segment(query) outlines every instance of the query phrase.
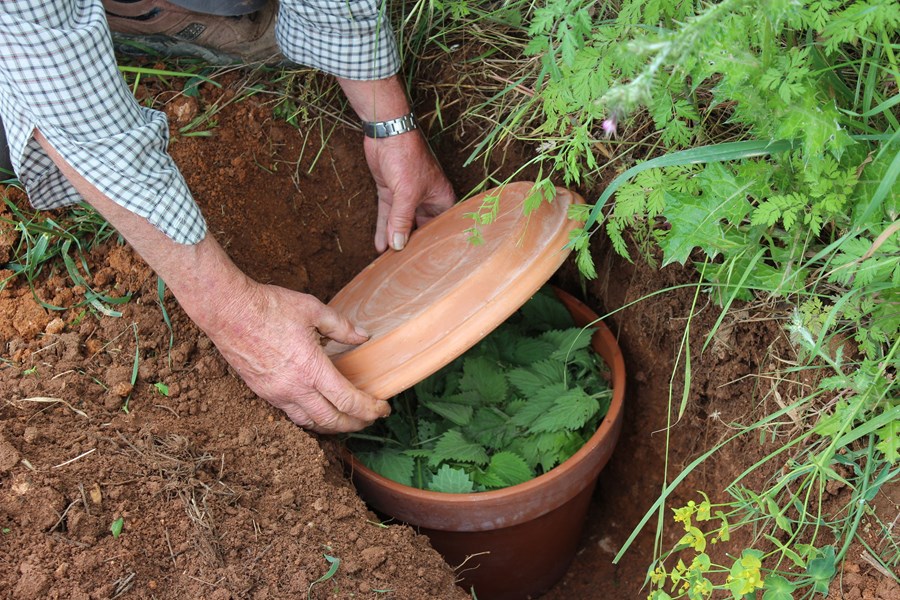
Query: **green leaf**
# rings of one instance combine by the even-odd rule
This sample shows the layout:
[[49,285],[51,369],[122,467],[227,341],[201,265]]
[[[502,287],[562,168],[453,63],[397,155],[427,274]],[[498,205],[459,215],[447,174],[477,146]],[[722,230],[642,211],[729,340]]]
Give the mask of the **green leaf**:
[[835,548],[832,546],[826,546],[817,550],[816,556],[809,561],[806,572],[813,580],[813,589],[817,592],[827,595],[829,586],[836,573],[835,556]]
[[124,524],[124,517],[120,517],[111,523],[110,530],[114,538],[118,538],[121,534],[123,530]]
[[742,553],[741,557],[735,560],[730,570],[730,580],[727,585],[735,600],[739,600],[752,593],[763,586],[760,570],[763,554],[761,551],[752,549],[745,549]]
[[447,465],[443,465],[437,472],[428,485],[428,489],[433,491],[447,493],[469,493],[474,491],[474,484],[472,480],[464,470]]
[[538,389],[529,395],[524,403],[513,414],[511,420],[513,424],[523,428],[530,428],[536,419],[547,413],[556,403],[559,398],[567,391],[564,383],[555,383]]
[[421,404],[434,412],[444,418],[459,426],[467,426],[471,421],[473,413],[473,407],[465,405],[448,402],[431,401],[431,402],[422,401]]
[[660,244],[664,254],[663,266],[676,262],[684,264],[694,248],[700,248],[712,259],[728,247],[721,220],[729,221],[734,215],[744,211],[742,205],[746,204],[746,199],[741,197],[721,198],[714,194],[706,193],[697,196],[676,192],[666,192],[666,205],[665,216],[672,227]]
[[526,366],[547,358],[557,349],[553,344],[541,339],[525,338],[518,338],[514,343],[507,347],[505,358],[515,365]]
[[364,465],[381,475],[391,480],[404,485],[413,485],[414,458],[398,450],[391,448],[384,448],[377,452],[363,452],[356,454]]
[[552,289],[545,286],[534,295],[521,309],[523,319],[529,327],[536,328],[540,331],[545,329],[565,329],[570,328],[574,325],[573,318],[556,296]]
[[547,412],[539,416],[532,424],[529,429],[533,432],[547,432],[563,430],[575,430],[583,426],[600,408],[599,402],[579,388],[567,391],[558,398]]
[[797,586],[780,575],[769,574],[764,581],[764,589],[763,600],[793,600],[793,592]]
[[578,328],[572,328],[564,330],[554,330],[548,331],[541,335],[541,339],[548,341],[556,348],[550,355],[551,359],[556,360],[564,361],[570,358],[572,354],[589,347],[594,330],[589,328],[588,329]]
[[449,430],[439,438],[435,446],[432,456],[429,460],[429,465],[436,466],[444,461],[463,462],[484,465],[488,463],[489,459],[485,448],[481,445],[467,440],[462,433],[457,430]]
[[900,427],[900,422],[893,420],[875,432],[880,441],[875,446],[878,450],[884,454],[885,460],[894,465],[900,458]]
[[618,188],[640,172],[657,167],[722,162],[780,153],[795,147],[795,142],[787,140],[772,141],[764,140],[762,141],[750,141],[730,142],[693,148],[664,155],[631,167],[614,179],[605,189],[594,205],[583,229],[590,229],[597,221],[606,202]]
[[487,358],[477,356],[464,359],[463,367],[463,375],[460,381],[461,390],[475,392],[481,396],[486,402],[495,403],[504,401],[508,392],[508,386],[506,377],[497,363]]
[[492,457],[487,470],[488,474],[502,481],[504,486],[510,486],[525,482],[534,478],[534,474],[524,459],[520,456],[512,452],[504,451],[496,454]]

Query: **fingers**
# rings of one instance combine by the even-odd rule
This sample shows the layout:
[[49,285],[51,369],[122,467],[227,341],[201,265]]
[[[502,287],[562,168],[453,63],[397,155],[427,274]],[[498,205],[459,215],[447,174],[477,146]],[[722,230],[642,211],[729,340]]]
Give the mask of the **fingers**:
[[302,427],[322,433],[331,433],[357,431],[366,427],[379,418],[389,415],[391,410],[387,402],[378,400],[354,387],[333,365],[320,350],[315,360],[318,364],[310,369],[314,374],[309,389],[291,399],[291,403],[283,408],[290,419]]
[[415,197],[414,194],[398,191],[394,196],[393,202],[390,208],[390,214],[388,218],[387,233],[387,242],[393,250],[400,251],[405,247],[414,223],[416,212],[420,198]]
[[326,305],[322,305],[313,324],[320,334],[343,344],[357,345],[363,343],[369,339],[368,333],[362,327],[356,326],[342,314]]
[[383,199],[383,194],[379,189],[378,208],[378,212],[376,224],[375,242],[376,250],[380,253],[385,252],[388,247],[387,236],[387,225],[390,212],[390,203]]

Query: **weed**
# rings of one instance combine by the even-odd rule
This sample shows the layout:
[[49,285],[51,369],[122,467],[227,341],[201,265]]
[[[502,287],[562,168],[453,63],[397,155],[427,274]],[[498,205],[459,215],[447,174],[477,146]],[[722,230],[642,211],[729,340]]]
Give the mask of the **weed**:
[[114,538],[118,538],[121,534],[123,530],[124,526],[124,517],[120,517],[111,523],[110,530]]
[[330,565],[327,571],[320,577],[311,583],[310,584],[308,590],[308,599],[312,599],[312,590],[315,585],[330,580],[337,572],[341,563],[341,559],[337,557],[326,554],[322,554],[328,564]]

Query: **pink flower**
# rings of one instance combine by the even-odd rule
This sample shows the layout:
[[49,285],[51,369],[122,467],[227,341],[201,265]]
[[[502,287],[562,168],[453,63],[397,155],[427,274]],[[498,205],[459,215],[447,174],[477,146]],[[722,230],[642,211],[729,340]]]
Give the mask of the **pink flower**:
[[617,121],[614,115],[602,121],[601,126],[606,138],[614,137],[617,132]]

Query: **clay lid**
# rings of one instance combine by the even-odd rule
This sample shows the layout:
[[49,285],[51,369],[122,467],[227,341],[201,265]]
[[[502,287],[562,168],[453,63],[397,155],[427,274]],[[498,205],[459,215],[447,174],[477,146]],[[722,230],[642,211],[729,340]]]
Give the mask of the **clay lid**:
[[[338,369],[357,387],[380,399],[387,399],[421,381],[461,355],[514,313],[546,282],[568,256],[568,233],[578,225],[567,218],[568,206],[584,201],[576,194],[559,187],[552,203],[543,202],[527,217],[522,206],[532,187],[532,182],[517,182],[489,191],[460,203],[412,234],[406,248],[400,252],[388,250],[349,283],[328,303],[371,334],[370,341],[352,348],[331,342],[325,348]],[[475,222],[465,214],[478,212],[487,196],[499,197],[499,212],[494,222],[481,228],[484,244],[472,244],[466,232]]]

